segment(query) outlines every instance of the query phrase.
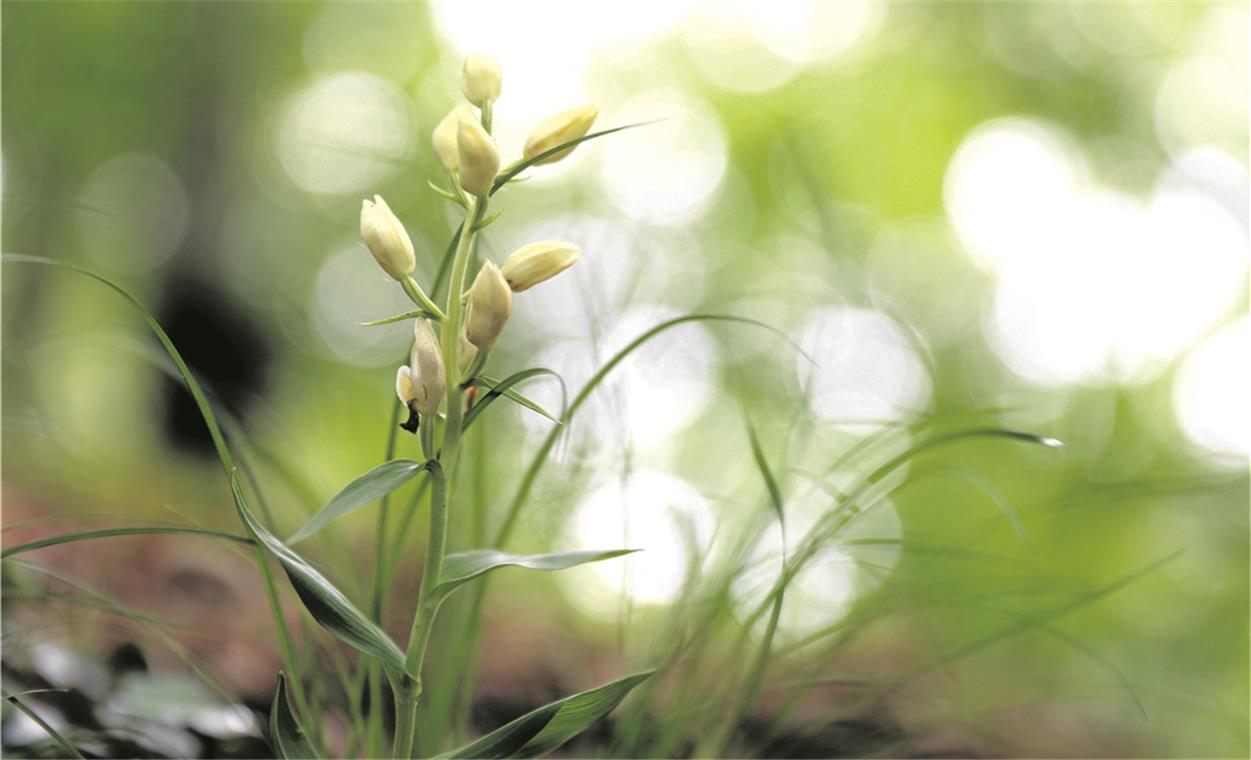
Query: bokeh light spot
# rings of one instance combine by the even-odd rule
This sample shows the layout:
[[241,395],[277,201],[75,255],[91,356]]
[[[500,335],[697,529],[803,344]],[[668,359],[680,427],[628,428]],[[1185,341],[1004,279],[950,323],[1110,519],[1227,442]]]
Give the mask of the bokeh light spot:
[[281,110],[276,135],[278,157],[291,179],[303,189],[318,193],[341,194],[364,192],[401,170],[414,149],[415,130],[408,102],[400,91],[383,79],[368,73],[352,72],[324,76],[290,97]]

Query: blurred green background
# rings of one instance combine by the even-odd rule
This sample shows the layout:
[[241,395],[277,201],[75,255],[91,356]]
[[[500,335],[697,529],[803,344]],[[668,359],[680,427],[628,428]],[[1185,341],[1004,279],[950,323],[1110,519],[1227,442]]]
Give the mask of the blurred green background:
[[[286,536],[351,478],[380,462],[394,406],[393,374],[411,339],[407,325],[357,326],[408,308],[358,240],[360,199],[382,193],[417,244],[418,279],[429,284],[458,217],[426,184],[444,179],[428,141],[433,126],[457,100],[461,56],[489,50],[505,69],[495,128],[507,164],[537,120],[590,99],[600,107],[599,127],[663,120],[591,143],[500,194],[478,253],[498,261],[520,244],[551,237],[577,242],[584,258],[570,273],[519,296],[490,374],[551,366],[576,390],[611,353],[653,324],[693,309],[761,319],[795,338],[813,363],[767,332],[734,325],[685,326],[668,333],[624,364],[560,442],[509,548],[642,546],[643,555],[550,578],[502,574],[489,596],[477,698],[522,707],[656,661],[688,569],[711,575],[740,535],[759,534],[728,616],[768,581],[782,539],[759,527],[768,505],[743,424],[750,417],[787,495],[789,543],[847,486],[929,431],[1004,426],[1064,440],[1064,449],[966,440],[909,464],[885,497],[805,575],[787,601],[769,684],[840,673],[881,680],[921,671],[872,707],[905,737],[892,753],[1054,756],[1247,756],[1248,740],[1248,474],[1251,368],[1247,315],[1247,4],[1230,2],[669,3],[5,2],[3,21],[3,251],[70,260],[119,280],[155,310],[191,363],[248,433],[279,533]],[[60,271],[7,262],[3,268],[3,491],[6,546],[66,529],[164,520],[238,529],[199,419],[131,310],[98,284]],[[254,569],[226,547],[168,536],[73,545],[26,558],[95,583],[123,602],[191,626],[183,639],[231,691],[257,699],[270,691],[278,662]],[[469,474],[452,522],[454,548],[481,546],[496,529],[525,461],[551,423],[500,403],[470,442]],[[62,645],[91,659],[135,637],[102,614],[6,599],[5,646]],[[373,543],[374,513],[365,509],[302,548],[356,599]],[[416,548],[404,556],[385,622],[397,637],[406,629],[420,565]],[[818,732],[848,694],[825,688],[806,693],[790,730]],[[814,655],[808,637],[870,608],[875,622]],[[1104,597],[1065,607],[1171,556],[1171,560]],[[558,409],[559,388],[537,380],[525,392]],[[159,669],[183,665],[145,645]]]

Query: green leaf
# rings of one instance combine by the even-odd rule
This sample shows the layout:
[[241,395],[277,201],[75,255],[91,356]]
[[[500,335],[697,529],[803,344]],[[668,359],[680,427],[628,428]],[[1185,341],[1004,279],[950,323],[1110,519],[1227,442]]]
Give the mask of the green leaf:
[[403,313],[377,320],[359,323],[359,326],[369,327],[386,325],[410,319],[420,318],[438,321],[440,316],[424,309],[415,309]]
[[231,473],[231,484],[237,510],[247,526],[257,539],[281,564],[297,594],[314,619],[336,637],[358,650],[378,658],[383,666],[394,671],[402,671],[404,667],[404,654],[388,636],[362,613],[332,584],[302,558],[265,529],[255,518],[247,507],[244,500],[236,471]]
[[386,462],[375,467],[352,481],[345,487],[288,539],[288,544],[295,544],[310,537],[331,522],[359,508],[374,502],[401,487],[425,469],[425,464],[410,460],[399,459]]
[[505,567],[519,567],[532,570],[553,571],[565,569],[584,564],[620,557],[641,550],[631,549],[572,551],[529,555],[520,555],[485,549],[450,554],[445,557],[443,569],[443,579],[431,594],[434,600],[444,599],[462,585],[493,570]]
[[490,191],[491,196],[508,182],[526,169],[544,159],[584,142],[624,130],[657,123],[659,120],[629,124],[592,133],[583,136],[558,145],[531,158],[519,161],[505,168],[503,172],[497,175]]
[[68,755],[81,760],[84,756],[71,743],[44,720],[33,710],[12,694],[6,690],[0,689],[0,696],[7,700],[39,726],[55,741],[65,750]]
[[629,693],[634,687],[651,677],[655,671],[648,670],[622,678],[591,690],[576,694],[532,711],[471,743],[439,757],[450,758],[471,758],[536,757],[556,749],[585,730],[611,712]]
[[545,375],[554,377],[561,383],[562,405],[567,392],[564,380],[558,373],[546,368],[532,368],[515,373],[502,381],[487,377],[478,377],[470,380],[468,385],[487,388],[491,390],[466,413],[463,424],[464,428],[468,428],[472,421],[497,399],[502,396],[558,424],[563,424],[561,420],[549,413],[538,404],[519,393],[511,390],[512,386],[531,378]]
[[285,674],[279,671],[277,687],[271,707],[269,719],[270,737],[277,756],[289,760],[304,760],[318,757],[292,712],[288,701]]
[[150,534],[188,534],[223,539],[245,544],[252,544],[251,539],[231,533],[202,528],[173,526],[137,526],[131,527],[92,530],[54,536],[7,548],[0,552],[0,559],[6,559],[27,552],[51,546],[79,541],[111,537]]

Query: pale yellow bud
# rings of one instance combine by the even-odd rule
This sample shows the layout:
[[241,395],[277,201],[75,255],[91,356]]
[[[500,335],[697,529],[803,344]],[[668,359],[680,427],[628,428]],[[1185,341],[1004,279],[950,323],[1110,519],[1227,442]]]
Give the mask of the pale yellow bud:
[[483,264],[470,289],[468,308],[466,318],[466,336],[469,342],[481,350],[489,349],[503,330],[511,312],[512,300],[512,293],[500,270],[493,262],[488,261]]
[[362,202],[360,221],[360,228],[362,239],[383,270],[390,276],[398,281],[404,279],[413,272],[415,265],[415,257],[412,243],[404,227],[380,195],[375,195],[372,201],[367,199]]
[[557,275],[570,267],[580,259],[581,253],[579,246],[567,242],[550,240],[525,245],[514,252],[504,261],[501,271],[512,291],[521,292]]
[[429,322],[423,319],[416,319],[414,325],[414,341],[410,354],[410,364],[406,367],[401,367],[397,374],[396,389],[401,401],[412,410],[424,415],[434,414],[444,394],[445,382],[442,357],[437,338]]
[[502,75],[498,60],[489,54],[475,53],[465,58],[462,74],[462,90],[466,98],[476,106],[482,107],[487,103],[497,100],[500,94]]
[[455,171],[459,168],[458,126],[461,121],[476,121],[476,116],[470,106],[462,103],[453,108],[438,124],[432,133],[432,141],[434,150],[441,164],[449,171]]
[[459,164],[461,185],[466,192],[479,197],[487,197],[500,166],[500,155],[493,139],[477,121],[461,121],[458,125],[457,139],[459,155]]
[[[525,142],[523,154],[527,160],[569,141],[585,136],[598,116],[598,109],[592,103],[565,111],[546,120],[533,129]],[[574,150],[575,146],[534,163],[545,164],[561,160]]]

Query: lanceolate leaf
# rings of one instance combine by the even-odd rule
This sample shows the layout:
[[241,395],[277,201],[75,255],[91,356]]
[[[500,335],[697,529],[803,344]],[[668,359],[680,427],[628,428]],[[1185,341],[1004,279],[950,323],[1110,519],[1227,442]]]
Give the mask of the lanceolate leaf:
[[434,599],[444,599],[462,585],[493,570],[505,567],[519,567],[532,570],[549,571],[561,570],[584,564],[615,558],[638,551],[637,549],[616,549],[560,552],[530,555],[513,554],[492,550],[477,550],[446,555],[443,568],[443,579],[432,593]]
[[540,161],[578,144],[617,132],[654,123],[655,121],[629,124],[592,133],[583,136],[560,144],[531,158],[520,161],[507,167],[495,178],[490,193],[492,195],[511,180],[526,169]]
[[555,377],[561,384],[563,408],[566,391],[564,380],[554,371],[544,368],[533,368],[518,372],[501,381],[486,377],[478,377],[470,381],[471,385],[490,389],[488,393],[467,412],[464,418],[465,429],[492,403],[502,395],[520,405],[537,413],[558,424],[562,424],[560,420],[548,412],[539,405],[516,391],[511,390],[512,386],[531,378],[545,375]]
[[626,697],[633,688],[650,677],[655,671],[644,671],[617,680],[591,690],[568,697],[533,711],[486,735],[474,742],[440,757],[455,758],[467,758],[536,757],[556,749],[607,715]]
[[397,671],[403,670],[404,654],[388,636],[362,613],[336,588],[323,576],[298,555],[265,529],[250,512],[243,498],[236,472],[232,472],[231,483],[237,509],[242,519],[261,544],[279,561],[298,595],[314,619],[332,634],[352,647],[378,658],[385,668]]
[[386,325],[410,319],[421,318],[438,320],[438,315],[424,309],[416,309],[407,312],[376,320],[358,323],[361,326],[369,327]]
[[278,682],[269,717],[270,735],[274,750],[278,757],[288,760],[305,760],[318,757],[292,712],[287,696],[285,676],[281,671],[278,675]]
[[293,544],[310,537],[329,523],[348,513],[378,500],[402,486],[421,472],[426,467],[423,463],[400,459],[386,462],[370,470],[349,483],[307,522],[288,539],[288,543]]

